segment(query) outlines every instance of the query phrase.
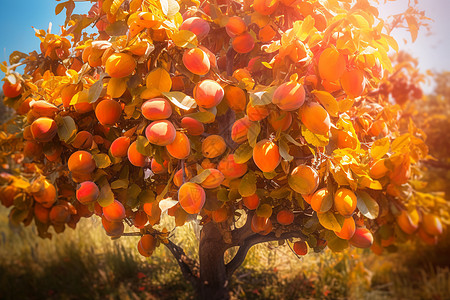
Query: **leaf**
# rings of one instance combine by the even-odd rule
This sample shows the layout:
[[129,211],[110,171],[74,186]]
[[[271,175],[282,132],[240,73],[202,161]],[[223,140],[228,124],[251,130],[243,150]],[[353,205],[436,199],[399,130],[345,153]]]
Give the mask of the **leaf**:
[[172,39],[176,46],[183,48],[194,48],[198,46],[198,42],[197,37],[192,31],[184,30],[180,30],[180,31],[175,33],[172,35]]
[[142,136],[138,136],[136,140],[136,148],[139,153],[145,156],[152,156],[153,154],[153,148],[151,144],[147,139],[146,137]]
[[151,190],[143,190],[139,193],[138,198],[139,202],[142,204],[147,203],[151,203],[155,201],[156,199],[154,192]]
[[186,117],[190,117],[195,119],[201,122],[202,123],[210,123],[214,122],[215,118],[215,114],[209,111],[204,111],[200,112],[196,112],[191,114],[187,114]]
[[105,28],[105,32],[112,37],[125,35],[127,33],[128,29],[127,23],[125,21],[121,20],[119,21],[115,21],[114,23],[110,24]]
[[127,187],[127,191],[126,196],[127,199],[126,202],[129,207],[134,208],[138,206],[140,202],[139,203],[139,198],[138,198],[142,190],[137,184],[133,183],[131,186]]
[[282,135],[283,138],[286,138],[287,141],[297,146],[303,146],[303,145],[295,140],[291,135],[284,133]]
[[250,171],[248,173],[244,175],[239,184],[238,190],[240,195],[243,197],[247,197],[252,195],[255,194],[256,190],[256,176],[254,172]]
[[338,232],[342,230],[342,222],[339,222],[337,218],[339,218],[339,216],[335,215],[333,212],[329,211],[325,213],[319,213],[317,214],[320,224],[325,228],[333,231],[337,231]]
[[[370,177],[366,175],[361,175],[358,181],[360,187],[373,189],[374,190],[382,190],[383,188],[382,184],[378,181],[373,179]],[[349,182],[351,183],[350,180]]]
[[162,213],[164,213],[169,209],[178,204],[178,201],[174,200],[171,198],[167,198],[162,200],[159,202],[159,208],[160,208]]
[[172,185],[172,181],[175,174],[173,171],[169,179],[167,184],[163,190],[160,194],[156,196],[156,201],[160,201],[164,198],[168,191],[170,186]]
[[[19,51],[14,51],[10,54],[9,58],[10,64],[15,64],[19,62],[21,62],[19,61],[28,57],[28,55]],[[14,84],[16,82],[13,82],[9,81]],[[13,77],[15,77],[14,75]]]
[[356,193],[357,197],[357,207],[362,214],[366,217],[370,219],[375,219],[378,217],[379,213],[379,206],[375,199],[372,198],[367,192],[363,191],[359,191]]
[[274,86],[264,91],[259,92],[249,93],[250,99],[251,104],[254,106],[260,106],[269,104],[272,102],[273,94],[277,87]]
[[269,195],[271,198],[278,199],[286,199],[290,195],[292,191],[289,187],[288,184],[277,189],[272,190]]
[[405,148],[409,148],[410,147],[411,137],[409,133],[406,133],[401,136],[397,137],[392,143],[392,147],[391,148],[393,152],[397,153],[402,152]]
[[128,77],[124,77],[122,78],[111,78],[107,85],[107,94],[111,96],[113,98],[118,98],[122,96],[125,92],[127,88],[127,82],[129,78]]
[[180,10],[180,6],[176,0],[168,0],[167,14],[167,17],[171,18],[175,16],[179,11]]
[[176,106],[186,111],[190,110],[191,109],[197,107],[197,104],[195,100],[191,97],[181,92],[177,91],[173,92],[163,92],[162,94],[166,97]]
[[93,103],[97,101],[101,94],[103,87],[103,79],[106,75],[106,73],[102,73],[100,76],[99,80],[94,83],[89,89],[88,96],[88,101],[89,103]]
[[248,141],[250,146],[253,147],[255,147],[257,138],[261,130],[261,127],[259,122],[252,122],[252,123],[249,128],[247,134]]
[[105,184],[101,187],[99,196],[97,200],[100,206],[105,207],[113,203],[114,201],[114,194],[111,189],[110,185],[106,181],[106,184]]
[[160,0],[159,2],[161,6],[162,11],[167,17],[169,10],[169,1],[167,0]]
[[310,16],[312,15],[307,15],[305,19],[303,21],[299,21],[301,22],[301,25],[298,31],[296,31],[296,35],[301,41],[305,41],[310,35],[312,33],[310,32],[314,30],[315,19]]
[[209,170],[205,170],[203,171],[189,180],[190,182],[194,182],[195,183],[200,184],[204,181],[205,181],[207,177],[211,174],[211,171]]
[[386,137],[375,141],[372,145],[370,149],[370,155],[375,159],[379,159],[383,157],[389,150],[390,145],[390,141],[388,137]]
[[14,175],[12,185],[17,188],[20,189],[27,189],[30,185],[30,183],[26,180],[21,177],[15,177]]
[[149,73],[146,79],[146,85],[148,89],[149,89],[153,88],[158,90],[161,92],[169,92],[171,89],[172,85],[172,81],[170,75],[165,69],[161,68],[157,68],[155,69]]
[[94,154],[93,157],[96,163],[96,166],[101,169],[109,167],[111,165],[111,161],[108,155],[104,153],[100,153],[98,154]]
[[320,104],[322,104],[331,116],[336,117],[338,116],[339,108],[339,106],[337,100],[329,93],[325,91],[319,91],[315,90],[310,93],[314,94]]
[[68,116],[61,117],[58,115],[55,119],[56,123],[58,127],[58,135],[60,140],[65,142],[68,144],[75,138],[77,131],[77,127],[72,117]]
[[392,49],[397,52],[399,51],[399,47],[397,42],[392,36],[385,34],[381,34],[383,38],[384,37],[385,38]]
[[62,2],[64,3],[59,3],[55,8],[55,15],[57,15],[62,12],[62,11],[65,7],[67,3],[68,2]]
[[417,39],[419,27],[417,21],[414,16],[408,16],[408,14],[405,18],[407,22],[409,30],[411,35],[412,41],[413,42]]
[[331,193],[328,193],[326,197],[322,200],[321,205],[319,209],[318,213],[324,213],[330,211],[334,203],[333,197]]
[[289,147],[287,143],[284,139],[281,139],[279,142],[279,152],[282,158],[289,162],[290,161],[292,161],[294,157],[293,156],[289,154]]
[[349,247],[349,242],[346,240],[340,238],[335,235],[334,236],[334,237],[327,239],[327,246],[334,252],[341,252]]
[[245,163],[252,158],[253,154],[253,148],[247,143],[243,143],[235,150],[234,155],[234,161],[237,163],[241,164]]
[[111,189],[124,189],[128,188],[129,182],[128,180],[124,179],[118,179],[111,183]]
[[309,144],[311,144],[317,147],[323,147],[329,144],[329,138],[325,136],[319,135],[317,135],[313,133],[303,125],[301,127],[301,134]]
[[11,224],[16,226],[20,225],[20,223],[26,219],[29,213],[29,211],[27,210],[20,210],[16,208],[13,208],[10,213],[9,218],[9,220]]

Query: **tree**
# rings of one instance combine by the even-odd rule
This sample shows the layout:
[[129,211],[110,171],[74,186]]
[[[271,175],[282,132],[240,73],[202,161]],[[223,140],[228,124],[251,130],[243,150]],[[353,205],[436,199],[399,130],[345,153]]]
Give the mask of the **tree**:
[[[135,235],[141,236],[136,249],[144,256],[149,257],[157,246],[166,246],[175,257],[184,275],[195,287],[201,299],[228,299],[228,281],[253,245],[269,241],[292,242],[295,253],[303,256],[310,248],[318,252],[327,247],[336,252],[351,246],[379,251],[417,236],[432,244],[442,232],[441,213],[446,204],[431,202],[415,191],[411,181],[417,177],[417,167],[428,151],[419,131],[411,121],[401,119],[402,109],[390,102],[390,93],[378,88],[394,70],[387,53],[389,49],[398,50],[397,42],[389,35],[392,28],[407,25],[413,37],[426,18],[413,7],[386,24],[379,18],[377,9],[367,1],[347,2],[328,1],[326,6],[317,1],[203,1],[96,1],[87,15],[73,15],[74,0],[57,4],[56,14],[66,10],[67,18],[60,35],[38,29],[35,34],[41,41],[40,52],[10,54],[10,65],[3,64],[5,103],[16,109],[16,116],[2,128],[1,143],[3,169],[1,202],[11,209],[9,219],[14,225],[35,223],[40,237],[51,238],[51,231],[61,233],[68,227],[74,228],[81,217],[100,216],[106,233],[114,238]],[[192,221],[201,225],[199,261],[195,263],[180,247],[171,241],[171,230],[158,226],[162,212],[174,217],[177,227]],[[238,247],[236,255],[225,265],[224,255],[231,247]],[[23,76],[13,71],[20,65],[26,65]],[[90,25],[99,29],[95,34],[85,30]]]

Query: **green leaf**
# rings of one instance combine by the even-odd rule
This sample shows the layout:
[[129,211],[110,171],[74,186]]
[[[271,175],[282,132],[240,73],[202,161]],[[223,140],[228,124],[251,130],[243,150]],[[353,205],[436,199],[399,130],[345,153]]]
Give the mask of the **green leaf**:
[[279,174],[274,171],[270,172],[263,172],[263,176],[267,179],[272,179],[276,177]]
[[375,159],[379,159],[383,157],[389,150],[390,145],[390,141],[388,137],[386,137],[375,141],[372,145],[370,149],[370,155]]
[[322,104],[331,116],[336,117],[338,116],[339,108],[339,106],[337,100],[329,93],[325,91],[319,91],[315,90],[310,93],[314,94],[319,103]]
[[215,118],[215,114],[209,111],[205,111],[201,112],[197,112],[190,114],[188,114],[185,116],[193,118],[201,122],[202,123],[210,123],[214,122]]
[[133,208],[135,208],[140,203],[139,198],[140,194],[142,190],[137,184],[133,183],[132,185],[127,188],[127,205],[128,205]]
[[129,182],[128,180],[124,179],[118,179],[111,183],[111,189],[124,189],[128,188]]
[[225,202],[229,201],[228,194],[228,190],[225,188],[220,188],[217,192],[217,199],[223,202]]
[[68,144],[76,137],[77,129],[75,122],[72,117],[68,116],[61,117],[59,115],[54,118],[58,127],[58,131],[57,129],[58,135],[60,140],[65,142]]
[[286,185],[271,191],[269,195],[271,198],[278,199],[285,199],[291,194],[291,190],[288,185],[287,187]]
[[207,170],[202,171],[201,173],[195,176],[190,180],[188,181],[193,182],[199,184],[200,184],[204,181],[205,181],[207,177],[211,174],[211,171],[207,169]]
[[252,122],[252,123],[249,128],[247,134],[248,141],[250,146],[253,147],[255,147],[257,138],[261,130],[261,127],[259,122]]
[[143,190],[139,193],[138,198],[139,202],[142,204],[147,203],[151,203],[155,201],[156,199],[154,192],[151,190]]
[[317,214],[320,224],[325,228],[333,231],[337,231],[338,232],[342,230],[342,225],[340,225],[344,222],[339,222],[338,220],[339,216],[330,211],[329,211],[325,213],[319,213]]
[[245,163],[252,158],[253,154],[253,148],[246,142],[242,144],[235,150],[234,154],[234,158],[235,162],[241,164]]
[[191,109],[197,107],[197,104],[193,98],[181,92],[177,91],[173,92],[163,92],[162,94],[170,101],[176,106],[186,111],[187,111]]
[[327,146],[329,142],[329,138],[325,136],[321,135],[317,135],[312,132],[308,129],[302,123],[301,129],[301,133],[302,135],[308,143],[314,145],[312,146],[321,147]]
[[282,133],[282,137],[286,139],[289,142],[297,146],[303,146],[303,145],[295,140],[291,135],[284,133]]
[[114,201],[114,194],[111,189],[110,185],[106,182],[101,188],[100,190],[100,194],[97,200],[100,206],[105,207],[113,203]]
[[153,154],[153,149],[151,144],[147,139],[146,137],[142,136],[138,136],[136,140],[136,148],[139,153],[145,156],[152,156]]
[[379,213],[379,206],[375,199],[372,198],[367,192],[363,191],[359,191],[356,193],[357,197],[357,207],[362,214],[366,217],[370,219],[375,219],[378,217]]
[[284,139],[281,139],[279,142],[279,152],[282,158],[289,162],[290,161],[292,161],[294,157],[289,154],[289,147],[287,143]]
[[101,169],[109,167],[111,165],[111,161],[109,156],[107,154],[103,153],[98,153],[100,154],[94,154],[93,157],[96,163],[96,166]]
[[88,101],[89,103],[93,103],[97,101],[101,94],[103,87],[103,79],[106,75],[106,73],[101,73],[100,76],[99,80],[94,83],[89,89],[88,96]]
[[272,103],[273,94],[275,91],[277,87],[273,86],[263,91],[257,92],[249,93],[250,101],[253,106],[259,106],[266,105]]
[[247,197],[252,195],[255,194],[256,190],[256,176],[254,172],[250,171],[248,173],[244,175],[240,182],[238,189],[239,193],[242,197]]
[[331,238],[327,239],[327,246],[334,252],[341,252],[349,247],[349,245],[348,241],[340,238],[335,235],[333,236],[335,237],[329,237]]
[[176,46],[183,48],[194,48],[198,46],[198,42],[197,37],[193,32],[186,30],[179,30],[181,31],[175,33],[172,35],[172,39]]

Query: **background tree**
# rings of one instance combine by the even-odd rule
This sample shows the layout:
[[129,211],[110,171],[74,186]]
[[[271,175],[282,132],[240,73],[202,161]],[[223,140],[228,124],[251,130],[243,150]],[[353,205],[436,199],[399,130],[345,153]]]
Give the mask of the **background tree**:
[[[4,166],[1,202],[10,209],[10,222],[15,225],[35,223],[40,237],[51,238],[51,231],[61,233],[68,227],[74,228],[81,217],[100,216],[106,233],[114,238],[130,235],[141,236],[136,250],[149,257],[157,246],[165,245],[176,258],[182,272],[203,299],[228,299],[228,280],[244,260],[248,250],[255,244],[271,241],[288,241],[297,255],[305,255],[310,248],[318,252],[328,246],[332,251],[340,251],[352,245],[379,253],[395,244],[418,236],[428,243],[435,243],[442,230],[441,215],[448,205],[420,194],[410,182],[419,176],[418,163],[429,154],[421,131],[390,100],[391,91],[382,88],[390,73],[397,74],[387,54],[389,49],[398,50],[397,42],[388,34],[395,27],[407,26],[414,38],[425,17],[412,6],[387,26],[378,16],[378,10],[367,1],[322,3],[314,1],[194,1],[96,1],[87,15],[73,15],[74,0],[58,3],[56,13],[66,10],[67,18],[59,36],[49,30],[35,30],[41,42],[40,52],[10,54],[10,65],[3,64],[5,102],[16,110],[17,115],[3,127],[0,144]],[[198,262],[192,260],[170,238],[177,230],[159,223],[162,212],[172,216],[177,227],[191,221],[200,225]],[[225,265],[224,254],[235,246],[237,254]],[[20,65],[26,65],[23,76],[13,71]],[[99,33],[89,33],[86,28],[94,23]]]

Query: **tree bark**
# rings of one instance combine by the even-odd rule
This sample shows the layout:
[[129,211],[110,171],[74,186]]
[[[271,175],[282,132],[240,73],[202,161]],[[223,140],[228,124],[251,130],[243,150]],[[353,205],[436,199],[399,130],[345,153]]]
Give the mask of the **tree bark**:
[[227,248],[227,244],[224,242],[222,234],[213,222],[208,222],[202,229],[200,239],[199,259],[200,263],[200,279],[198,291],[199,299],[211,300],[226,299],[230,299],[229,290],[229,285],[228,278],[224,261],[224,253]]

